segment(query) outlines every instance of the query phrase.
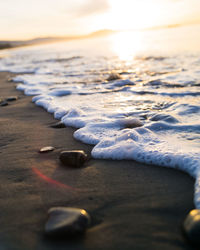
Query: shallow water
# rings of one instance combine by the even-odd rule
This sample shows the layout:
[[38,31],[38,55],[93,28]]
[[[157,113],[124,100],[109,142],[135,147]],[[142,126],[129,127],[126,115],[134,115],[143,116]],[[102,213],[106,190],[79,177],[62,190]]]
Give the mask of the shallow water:
[[0,55],[0,70],[19,73],[13,80],[18,83],[17,89],[22,90],[27,95],[31,95],[36,105],[41,106],[54,115],[55,119],[61,119],[66,125],[77,128],[74,137],[82,142],[94,145],[92,156],[96,158],[113,159],[132,159],[140,162],[179,169],[188,173],[196,179],[195,196],[195,206],[200,209],[200,66],[200,26],[192,26],[161,30],[138,32],[123,32],[104,37],[71,41],[46,45],[35,46],[4,51]]

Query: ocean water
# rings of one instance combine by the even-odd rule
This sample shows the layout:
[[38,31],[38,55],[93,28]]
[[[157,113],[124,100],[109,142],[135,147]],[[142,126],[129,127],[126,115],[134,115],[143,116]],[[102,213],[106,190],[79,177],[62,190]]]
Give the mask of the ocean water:
[[113,34],[108,36],[20,48],[2,51],[0,55],[0,71],[10,71],[18,74],[13,80],[18,83],[17,89],[23,91],[26,95],[33,96],[33,102],[45,109],[68,126],[77,128],[74,138],[88,144],[94,145],[92,152],[94,158],[122,160],[129,159],[148,164],[174,168],[184,171],[196,179],[194,201],[196,207],[200,209],[200,26],[181,27],[160,30],[123,32]]

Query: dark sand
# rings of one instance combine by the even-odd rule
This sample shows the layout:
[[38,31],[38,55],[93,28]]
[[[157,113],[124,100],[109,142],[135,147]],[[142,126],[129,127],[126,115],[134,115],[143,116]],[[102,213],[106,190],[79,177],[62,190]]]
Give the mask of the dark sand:
[[[21,98],[5,107],[0,107],[0,249],[7,250],[14,250],[51,249],[55,250],[66,249],[118,249],[122,250],[129,249],[191,249],[183,237],[181,231],[181,225],[186,215],[193,207],[193,179],[184,173],[171,169],[144,165],[131,161],[107,161],[90,159],[83,168],[75,169],[62,166],[58,160],[59,151],[66,149],[82,149],[89,153],[91,151],[91,147],[74,140],[72,135],[74,130],[71,128],[55,129],[48,127],[55,122],[52,115],[31,103],[31,97],[27,97],[15,89],[15,83],[6,81],[12,74],[6,73],[0,73],[0,96],[5,97],[17,95]],[[68,206],[84,208],[92,215],[92,225],[82,238],[59,241],[50,240],[44,237],[44,227],[47,217],[47,209],[56,206]],[[56,151],[45,154],[39,154],[38,150],[43,146],[50,145],[56,147]],[[54,179],[53,184],[48,178]],[[70,189],[68,185],[75,189]]]

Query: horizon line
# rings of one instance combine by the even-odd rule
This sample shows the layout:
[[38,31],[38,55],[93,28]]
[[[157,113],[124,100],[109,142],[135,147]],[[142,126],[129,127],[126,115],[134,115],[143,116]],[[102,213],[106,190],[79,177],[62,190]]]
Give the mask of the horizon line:
[[51,35],[42,37],[43,36],[28,39],[14,40],[0,40],[0,50],[5,49],[9,49],[17,47],[28,46],[40,44],[50,43],[62,41],[66,40],[70,40],[83,39],[101,36],[104,36],[109,35],[113,33],[124,32],[129,32],[133,31],[138,32],[149,31],[154,30],[165,29],[169,29],[181,27],[185,26],[196,25],[200,24],[200,20],[195,22],[180,23],[164,25],[138,29],[125,29],[121,30],[107,29],[102,29],[94,31],[89,33],[72,35],[56,36]]

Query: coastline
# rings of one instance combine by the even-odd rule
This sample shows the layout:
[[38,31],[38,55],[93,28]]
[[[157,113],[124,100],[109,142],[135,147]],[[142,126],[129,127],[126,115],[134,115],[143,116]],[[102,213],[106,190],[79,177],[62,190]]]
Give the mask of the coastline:
[[[110,161],[90,159],[83,168],[76,169],[64,167],[59,163],[58,156],[60,151],[76,149],[85,150],[89,155],[93,147],[77,141],[73,138],[74,128],[53,129],[49,126],[56,122],[53,116],[31,102],[31,98],[16,90],[14,83],[6,81],[14,74],[4,72],[0,72],[0,98],[19,95],[19,99],[4,107],[0,107],[0,156],[1,210],[1,227],[0,236],[2,249],[61,249],[65,248],[82,249],[190,249],[183,237],[181,231],[181,224],[190,210],[194,208],[193,201],[194,180],[186,174],[173,169],[149,166],[131,161]],[[43,233],[48,209],[55,206],[67,206],[85,208],[92,216],[92,225],[87,231],[83,238],[76,240],[56,242],[45,239]],[[56,150],[46,154],[39,154],[38,150],[44,146],[54,146]],[[45,176],[63,185],[56,185],[41,177]]]

